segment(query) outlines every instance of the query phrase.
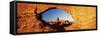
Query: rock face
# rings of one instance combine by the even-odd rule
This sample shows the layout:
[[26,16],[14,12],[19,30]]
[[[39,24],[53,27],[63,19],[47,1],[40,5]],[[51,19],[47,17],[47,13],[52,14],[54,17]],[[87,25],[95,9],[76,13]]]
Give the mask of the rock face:
[[[57,24],[56,28],[53,28],[55,27],[45,26],[43,25],[47,23],[45,23],[41,22],[38,17],[41,15],[39,14],[37,15],[36,13],[41,13],[46,10],[52,7],[56,7],[56,8],[64,10],[64,11],[70,13],[68,14],[72,14],[71,15],[74,20],[72,24],[73,25],[71,25],[67,27],[68,26],[63,27],[63,29],[64,31],[71,30],[87,29],[96,29],[96,7],[90,7],[76,6],[69,6],[65,5],[67,6],[63,5],[57,5],[43,4],[35,4],[21,3],[17,3],[17,33],[21,33],[34,32],[45,32],[58,31],[55,29],[58,27],[59,27]],[[36,8],[37,6],[37,11],[35,12]],[[60,23],[62,23],[61,21]]]

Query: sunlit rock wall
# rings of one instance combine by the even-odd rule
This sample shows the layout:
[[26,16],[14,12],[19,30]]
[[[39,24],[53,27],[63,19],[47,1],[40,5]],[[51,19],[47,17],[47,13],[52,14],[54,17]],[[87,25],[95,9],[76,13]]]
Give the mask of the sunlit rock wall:
[[17,33],[21,33],[32,32],[43,32],[56,31],[54,30],[48,26],[42,28],[41,25],[43,24],[39,24],[42,22],[38,20],[35,15],[34,11],[37,6],[37,12],[40,13],[43,11],[44,11],[49,8],[52,7],[56,7],[60,9],[62,9],[67,12],[69,12],[74,20],[73,24],[71,26],[65,27],[64,26],[65,30],[74,30],[87,29],[96,29],[96,7],[92,7],[80,6],[75,6],[61,5],[57,5],[43,4],[36,4],[22,3],[17,3],[17,19],[18,17],[17,22]]

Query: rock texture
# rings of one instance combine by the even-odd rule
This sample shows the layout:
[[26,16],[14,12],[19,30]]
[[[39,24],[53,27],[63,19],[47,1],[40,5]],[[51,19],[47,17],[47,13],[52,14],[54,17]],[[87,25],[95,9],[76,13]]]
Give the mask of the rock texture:
[[41,25],[42,22],[37,19],[34,12],[37,6],[37,13],[41,13],[41,12],[46,10],[47,9],[52,7],[56,7],[64,10],[65,11],[69,12],[73,18],[74,20],[73,24],[71,26],[65,27],[64,27],[66,31],[69,30],[74,30],[87,29],[96,29],[96,8],[94,7],[89,7],[79,6],[75,6],[61,5],[57,5],[43,4],[36,4],[22,3],[17,3],[17,33],[21,33],[34,32],[46,32],[57,31],[53,29],[48,26],[42,27],[42,23]]

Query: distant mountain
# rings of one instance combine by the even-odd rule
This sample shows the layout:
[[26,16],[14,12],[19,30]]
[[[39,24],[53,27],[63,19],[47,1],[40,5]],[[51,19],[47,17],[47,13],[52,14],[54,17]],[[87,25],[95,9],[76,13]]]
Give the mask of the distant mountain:
[[71,22],[73,22],[73,19],[69,13],[64,11],[65,10],[57,9],[51,9],[42,14],[42,19],[47,22],[53,21],[57,21],[57,18],[59,18],[59,20],[67,20]]

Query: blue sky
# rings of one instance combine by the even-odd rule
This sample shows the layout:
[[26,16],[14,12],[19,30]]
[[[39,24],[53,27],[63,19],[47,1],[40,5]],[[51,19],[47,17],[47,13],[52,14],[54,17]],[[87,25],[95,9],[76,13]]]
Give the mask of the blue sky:
[[64,11],[65,10],[57,9],[50,9],[50,10],[42,14],[42,19],[45,21],[56,21],[58,16],[60,20],[66,20],[73,21],[73,20],[70,14],[69,13]]

